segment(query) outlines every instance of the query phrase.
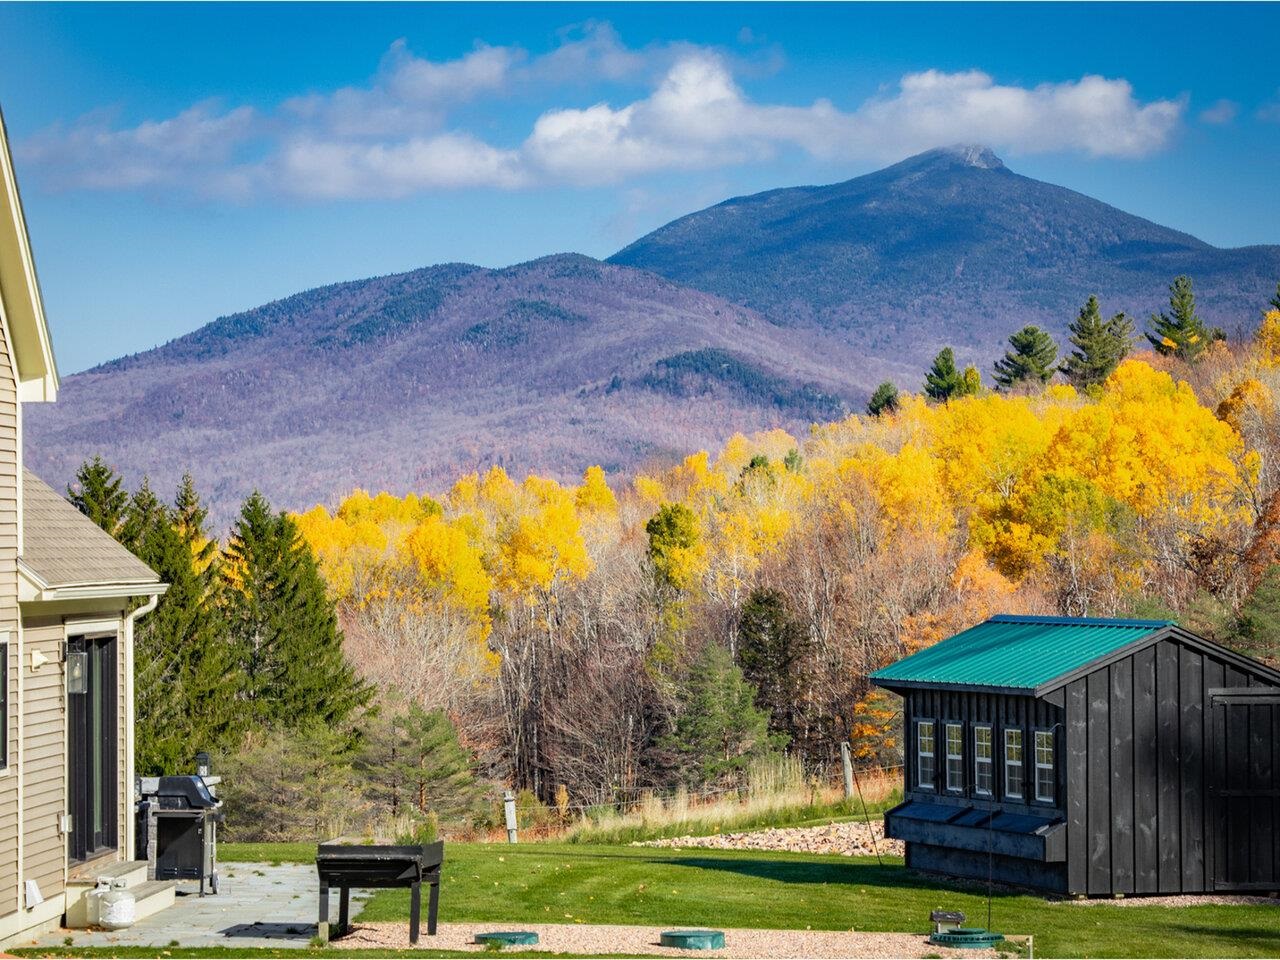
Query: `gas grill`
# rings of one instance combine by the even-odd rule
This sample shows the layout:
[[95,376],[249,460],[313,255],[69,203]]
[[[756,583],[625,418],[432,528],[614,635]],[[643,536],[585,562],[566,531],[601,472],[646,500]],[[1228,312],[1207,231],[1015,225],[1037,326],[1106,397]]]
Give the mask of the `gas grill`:
[[141,778],[138,811],[138,857],[149,861],[153,878],[157,880],[198,880],[202,896],[207,882],[212,893],[218,893],[216,850],[217,823],[223,819],[222,803],[214,794],[205,778],[198,775]]

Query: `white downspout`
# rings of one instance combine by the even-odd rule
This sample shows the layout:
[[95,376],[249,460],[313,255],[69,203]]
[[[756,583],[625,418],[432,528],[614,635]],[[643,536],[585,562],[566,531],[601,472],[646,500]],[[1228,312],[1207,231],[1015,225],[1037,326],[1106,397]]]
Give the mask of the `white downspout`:
[[124,666],[128,695],[125,699],[125,769],[121,784],[120,810],[124,828],[120,835],[124,838],[123,850],[118,852],[124,860],[134,860],[136,848],[136,828],[134,812],[135,752],[135,702],[136,692],[134,686],[134,627],[137,620],[155,610],[161,595],[156,593],[146,603],[124,616]]

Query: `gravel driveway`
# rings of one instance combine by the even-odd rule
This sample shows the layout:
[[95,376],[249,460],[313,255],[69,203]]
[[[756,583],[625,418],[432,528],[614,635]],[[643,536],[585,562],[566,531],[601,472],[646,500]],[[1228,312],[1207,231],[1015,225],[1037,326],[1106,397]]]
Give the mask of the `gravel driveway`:
[[[536,949],[562,953],[737,958],[854,958],[989,957],[1000,956],[992,950],[953,950],[929,944],[923,934],[741,929],[725,929],[725,950],[683,950],[658,946],[661,927],[572,924],[469,924],[441,923],[436,937],[421,936],[419,948],[483,951],[483,947],[474,943],[476,933],[506,930],[530,930],[538,933],[541,941]],[[357,923],[350,934],[334,942],[335,949],[386,948],[408,948],[408,923]]]

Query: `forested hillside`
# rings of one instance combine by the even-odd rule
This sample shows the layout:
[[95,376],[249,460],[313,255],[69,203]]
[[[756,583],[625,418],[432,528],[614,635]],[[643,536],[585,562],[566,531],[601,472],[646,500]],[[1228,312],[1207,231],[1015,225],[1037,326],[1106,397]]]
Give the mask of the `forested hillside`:
[[434,496],[355,493],[331,511],[319,505],[297,518],[342,611],[349,655],[372,684],[450,711],[488,771],[550,799],[560,785],[584,802],[602,802],[644,787],[732,783],[751,760],[785,747],[815,767],[831,762],[845,736],[868,759],[893,754],[893,709],[872,693],[864,677],[877,667],[997,612],[1176,618],[1205,635],[1264,658],[1280,656],[1280,434],[1274,398],[1280,387],[1280,311],[1270,313],[1256,341],[1234,350],[1219,340],[1185,360],[1170,337],[1162,352],[1109,361],[1106,379],[1042,385],[1025,378],[1006,391],[958,392],[941,401],[905,393],[877,415],[853,415],[798,437],[779,430],[745,437],[611,488],[597,466],[569,486],[544,477],[513,478],[499,468],[468,475]]
[[943,351],[922,375],[922,392],[879,390],[869,412],[827,422],[800,436],[775,428],[610,483],[600,466],[588,466],[574,483],[491,468],[415,494],[355,492],[331,508],[279,515],[258,495],[248,497],[226,542],[210,539],[195,483],[185,481],[171,507],[144,485],[131,496],[100,460],[82,466],[71,499],[174,585],[138,632],[140,770],[172,768],[192,742],[214,748],[233,775],[244,835],[279,838],[340,829],[434,831],[436,822],[492,824],[494,784],[524,788],[527,803],[569,808],[634,801],[645,790],[729,790],[782,755],[812,771],[829,767],[846,737],[864,762],[893,762],[899,748],[894,702],[867,685],[871,670],[998,612],[1170,618],[1252,656],[1280,659],[1280,290],[1254,338],[1233,346],[1201,321],[1189,280],[1177,279],[1166,310],[1146,328],[1153,351],[1129,356],[1135,329],[1123,314],[1105,321],[1093,299],[1078,314],[1065,360],[1047,333],[1029,326],[1011,335],[994,391]]
[[134,483],[146,474],[160,489],[171,489],[187,471],[202,478],[215,527],[225,529],[240,501],[256,489],[284,507],[297,508],[369,485],[402,490],[443,484],[460,472],[496,464],[560,476],[577,473],[584,458],[617,472],[720,440],[734,429],[796,428],[837,415],[855,402],[856,349],[820,335],[796,336],[748,310],[644,272],[565,254],[495,271],[457,264],[320,288],[217,321],[161,347],[66,378],[58,404],[32,406],[27,417],[27,464],[58,487],[66,483],[82,460],[100,454]]

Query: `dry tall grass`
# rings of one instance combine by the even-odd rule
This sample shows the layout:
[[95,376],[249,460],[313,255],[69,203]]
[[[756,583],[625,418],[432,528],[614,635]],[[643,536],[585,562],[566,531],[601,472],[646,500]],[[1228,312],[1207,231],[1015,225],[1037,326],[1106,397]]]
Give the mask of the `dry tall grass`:
[[894,796],[900,779],[895,771],[860,770],[857,779],[862,792],[846,799],[842,783],[827,779],[807,777],[798,758],[785,757],[751,765],[743,788],[712,795],[694,795],[683,789],[665,797],[652,793],[642,794],[635,803],[621,806],[589,807],[560,829],[548,831],[548,837],[583,843],[624,843],[636,840],[699,835],[776,826],[790,826],[861,816],[864,802],[870,815],[884,808]]

